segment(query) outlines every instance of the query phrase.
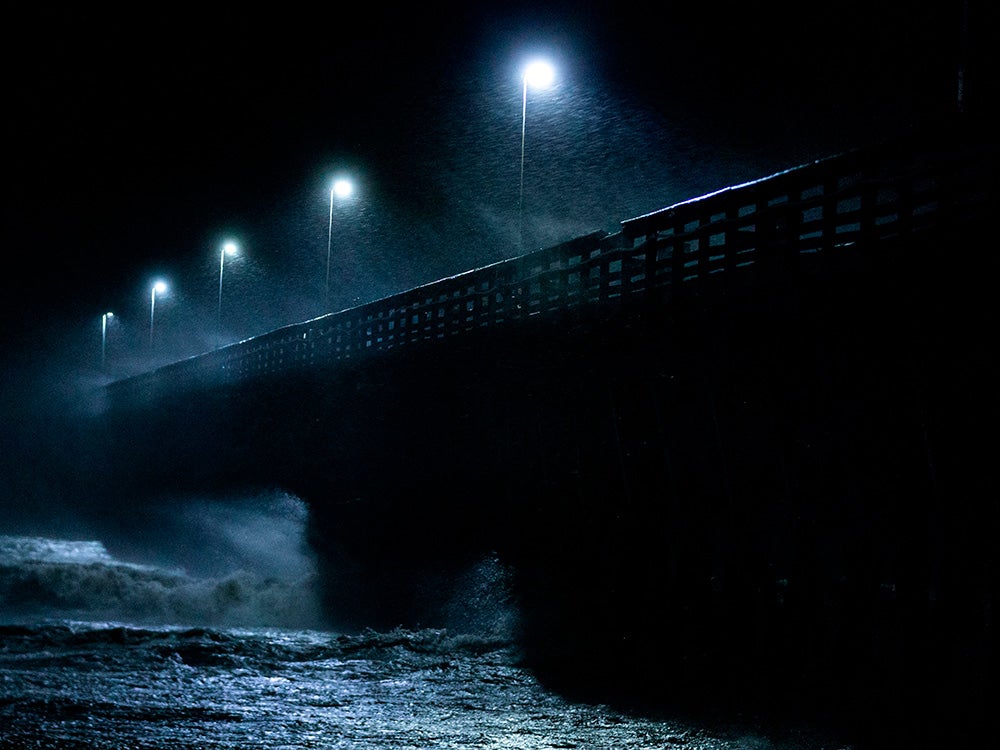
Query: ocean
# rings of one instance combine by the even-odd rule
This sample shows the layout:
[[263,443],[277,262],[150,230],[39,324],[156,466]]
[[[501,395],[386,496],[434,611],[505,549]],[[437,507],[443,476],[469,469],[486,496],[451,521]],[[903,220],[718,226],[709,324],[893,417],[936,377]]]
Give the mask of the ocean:
[[[75,539],[38,535],[0,535],[0,748],[148,749],[349,748],[358,750],[396,748],[754,748],[810,749],[847,747],[806,728],[764,726],[747,717],[730,721],[706,721],[573,698],[544,684],[524,662],[518,645],[516,605],[504,596],[504,569],[494,560],[482,561],[455,607],[454,627],[339,628],[320,604],[315,569],[306,548],[298,543],[305,507],[293,497],[272,498],[249,514],[233,505],[192,504],[175,516],[196,515],[203,538],[193,545],[178,545],[177,536],[161,535],[171,542],[144,548],[134,540]],[[266,534],[285,534],[284,546]]]

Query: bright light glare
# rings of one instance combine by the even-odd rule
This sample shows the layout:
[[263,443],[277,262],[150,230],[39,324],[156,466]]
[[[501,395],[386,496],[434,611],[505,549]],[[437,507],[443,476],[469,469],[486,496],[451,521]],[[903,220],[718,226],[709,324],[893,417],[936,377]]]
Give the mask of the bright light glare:
[[348,198],[353,192],[353,183],[347,179],[337,179],[333,185],[333,194],[340,198]]
[[525,69],[524,78],[525,84],[535,88],[547,88],[553,83],[555,75],[554,68],[548,62],[542,61],[535,61]]
[[109,311],[110,312],[105,313],[105,317],[108,318],[112,318],[114,317],[114,313]]
[[235,242],[229,241],[223,245],[223,251],[226,255],[235,256],[238,252],[238,247]]
[[164,293],[167,289],[167,284],[161,280],[154,283],[152,289],[154,293],[160,294]]

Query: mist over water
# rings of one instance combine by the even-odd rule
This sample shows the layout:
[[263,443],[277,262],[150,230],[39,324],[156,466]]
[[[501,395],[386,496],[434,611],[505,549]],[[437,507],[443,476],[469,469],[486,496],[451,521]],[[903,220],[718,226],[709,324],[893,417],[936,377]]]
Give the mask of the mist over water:
[[10,535],[0,537],[0,615],[6,622],[47,618],[68,618],[78,620],[110,620],[130,623],[294,627],[320,627],[324,624],[316,593],[316,569],[302,537],[306,515],[304,504],[295,498],[280,496],[248,499],[244,507],[234,502],[214,504],[203,500],[179,502],[168,512],[164,507],[152,514],[156,526],[124,527],[99,539],[73,539]]
[[[349,611],[328,611],[322,595],[327,577],[352,576],[352,570],[320,565],[308,539],[309,509],[303,500],[278,491],[254,496],[219,498],[170,498],[127,512],[105,508],[103,517],[80,525],[87,535],[0,534],[0,620],[4,623],[58,619],[156,625],[301,628],[340,631],[365,628]],[[509,639],[517,632],[519,618],[511,588],[512,572],[494,556],[487,556],[451,576],[428,576],[419,582],[419,595],[428,603],[426,626]]]

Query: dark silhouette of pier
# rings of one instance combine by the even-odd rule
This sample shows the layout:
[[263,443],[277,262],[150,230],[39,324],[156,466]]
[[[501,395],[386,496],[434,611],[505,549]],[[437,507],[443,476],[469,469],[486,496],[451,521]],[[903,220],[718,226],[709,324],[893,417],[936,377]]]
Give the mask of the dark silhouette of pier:
[[828,720],[855,738],[945,737],[957,740],[986,720],[995,672],[996,533],[994,307],[997,148],[991,133],[959,119],[622,221],[618,234],[597,233],[279,330],[110,385],[93,428],[101,431],[95,475],[110,477],[105,491],[121,498],[276,487],[301,495],[311,507],[313,540],[326,557],[330,609],[361,625],[435,624],[436,592],[425,585],[492,553],[515,569],[526,658],[554,685],[600,699],[621,698],[662,707],[728,706]]

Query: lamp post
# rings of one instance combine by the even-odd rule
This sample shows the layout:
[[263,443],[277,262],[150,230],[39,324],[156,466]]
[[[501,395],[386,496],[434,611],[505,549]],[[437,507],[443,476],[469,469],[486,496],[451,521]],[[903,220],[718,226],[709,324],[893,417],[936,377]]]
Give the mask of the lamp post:
[[343,198],[347,198],[352,195],[354,188],[353,183],[349,180],[345,178],[340,178],[335,180],[331,188],[330,195],[330,203],[328,237],[324,307],[327,311],[329,307],[330,275],[333,213],[334,201],[336,197]]
[[222,315],[222,297],[223,286],[224,264],[226,255],[234,256],[238,253],[239,249],[235,242],[231,241],[226,241],[222,246],[220,250],[220,266],[219,279],[218,302],[218,322],[221,329]]
[[153,344],[155,309],[156,294],[158,293],[163,294],[167,289],[166,282],[159,280],[154,282],[151,288],[150,321],[150,348]]
[[107,328],[108,320],[114,317],[114,313],[109,311],[102,315],[102,334],[101,357],[101,367],[104,371],[106,360],[106,346]]
[[555,75],[553,67],[545,61],[536,61],[531,63],[525,68],[522,78],[523,89],[522,102],[522,118],[519,201],[518,206],[519,218],[520,238],[523,250],[523,206],[526,116],[527,94],[529,85],[536,88],[545,88],[551,85]]

